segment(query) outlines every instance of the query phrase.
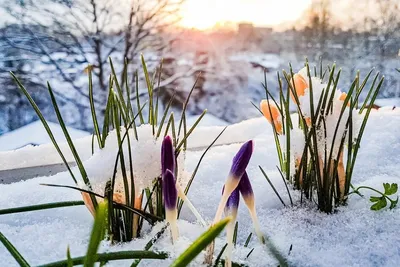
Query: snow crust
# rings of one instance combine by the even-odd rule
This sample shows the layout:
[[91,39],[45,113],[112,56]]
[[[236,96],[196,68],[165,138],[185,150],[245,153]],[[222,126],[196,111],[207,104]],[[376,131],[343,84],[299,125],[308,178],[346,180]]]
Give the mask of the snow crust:
[[[350,198],[348,206],[340,208],[335,214],[329,215],[320,212],[311,204],[300,206],[298,192],[291,190],[295,206],[284,208],[258,169],[258,164],[263,167],[287,205],[290,206],[288,195],[276,167],[278,163],[271,127],[263,117],[229,126],[219,141],[220,146],[213,147],[204,158],[188,196],[208,223],[213,219],[220,197],[221,188],[229,171],[232,158],[240,147],[241,143],[249,139],[255,139],[255,149],[247,171],[253,186],[258,214],[262,231],[269,236],[282,253],[287,255],[292,244],[292,250],[288,258],[293,265],[300,266],[397,266],[400,261],[400,238],[398,231],[400,224],[400,215],[399,208],[375,212],[369,210],[370,204],[368,200],[370,192],[365,191],[365,199],[353,194]],[[70,246],[72,256],[80,256],[85,254],[93,220],[90,214],[84,206],[0,216],[0,230],[33,266],[66,258],[66,248]],[[361,145],[353,179],[353,185],[368,185],[381,190],[383,182],[400,182],[400,159],[397,152],[400,148],[400,110],[382,109],[372,111]],[[57,201],[80,200],[80,193],[67,189],[51,188],[39,185],[41,183],[74,184],[68,173],[60,173],[50,177],[42,177],[12,184],[0,185],[0,209]],[[233,252],[233,260],[251,266],[278,266],[275,262],[253,237],[247,248],[242,247],[252,228],[250,217],[245,206],[241,200],[238,216],[239,225],[238,244]],[[156,243],[153,249],[170,252],[171,259],[164,261],[143,260],[140,266],[168,266],[176,256],[187,248],[205,229],[196,222],[193,215],[184,207],[179,224],[180,238],[175,246],[171,246],[170,237],[167,233]],[[196,130],[189,141],[189,145],[198,148],[186,152],[185,170],[189,172],[194,169],[205,148],[215,137],[224,127],[204,127]],[[101,160],[91,160],[90,156],[85,160],[89,174],[93,179],[114,164],[116,150],[111,153],[102,153]],[[129,243],[112,247],[106,242],[102,242],[100,251],[109,251],[133,249],[142,249],[150,238],[162,227],[164,223],[159,223],[142,238]],[[0,246],[1,266],[18,266],[5,248]],[[216,242],[216,254],[226,242],[223,234]],[[118,261],[107,266],[129,266],[133,261]],[[204,257],[200,256],[191,266],[201,266]],[[252,248],[256,248],[246,261],[246,256]]]

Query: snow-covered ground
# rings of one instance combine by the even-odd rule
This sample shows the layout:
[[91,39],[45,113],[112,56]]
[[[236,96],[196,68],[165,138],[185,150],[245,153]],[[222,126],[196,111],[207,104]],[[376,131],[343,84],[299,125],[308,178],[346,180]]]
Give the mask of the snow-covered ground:
[[[37,121],[31,123],[15,130],[6,133],[0,136],[0,151],[5,151],[14,150],[29,145],[38,146],[36,145],[51,143],[51,140],[46,131],[41,121],[37,119]],[[57,142],[66,142],[61,126],[59,124],[48,121],[48,124]],[[89,135],[91,133],[69,127],[67,127],[69,133],[72,139],[81,138]]]
[[[275,166],[278,164],[271,128],[266,119],[258,118],[230,126],[221,137],[219,144],[224,144],[211,149],[204,159],[189,193],[189,198],[207,221],[211,221],[216,211],[222,186],[229,171],[232,158],[239,148],[241,143],[249,139],[255,140],[255,150],[247,170],[254,189],[257,209],[263,232],[270,237],[283,254],[287,254],[292,245],[292,250],[288,258],[294,266],[397,266],[400,261],[400,238],[398,231],[400,224],[400,208],[375,212],[370,210],[369,192],[365,192],[365,199],[353,194],[350,198],[348,206],[340,208],[335,214],[327,215],[317,211],[313,204],[300,206],[298,192],[291,191],[296,206],[284,208],[258,169],[258,164],[264,168],[287,204],[289,200],[283,183]],[[93,220],[86,208],[82,206],[0,216],[0,230],[16,247],[32,265],[42,264],[52,261],[64,259],[66,255],[66,247],[70,246],[72,256],[80,256],[85,253]],[[400,175],[398,152],[400,148],[400,109],[385,108],[377,111],[372,111],[362,143],[353,178],[353,185],[368,185],[382,190],[382,182],[398,183]],[[43,183],[72,184],[72,180],[67,173],[60,173],[51,177],[42,177],[7,185],[0,185],[0,209],[28,205],[57,201],[80,200],[80,193],[71,190],[45,187],[38,184]],[[246,238],[252,230],[251,221],[245,206],[240,203],[238,219],[239,223],[238,244],[233,254],[233,260],[253,266],[277,266],[275,262],[253,237],[247,249],[243,247]],[[205,229],[195,222],[191,213],[184,208],[179,225],[180,237],[174,248],[170,243],[169,236],[163,236],[153,248],[170,252],[172,258],[180,253]],[[223,127],[203,127],[196,130],[189,141],[190,146],[201,147],[211,142]],[[100,251],[106,251],[128,249],[142,249],[146,243],[164,224],[160,223],[141,239],[119,246],[110,247],[107,242],[103,242]],[[186,152],[186,171],[193,171],[204,149]],[[18,266],[4,247],[0,246],[1,266]],[[142,261],[141,266],[150,266],[156,264],[167,267],[172,260],[164,261]],[[222,236],[216,240],[216,253],[218,253],[226,239]],[[130,266],[132,261],[115,262],[110,266]],[[192,265],[197,267],[204,259],[200,255]],[[246,256],[252,248],[256,248],[246,261]],[[97,168],[104,167],[100,161]],[[40,146],[34,149],[39,152]]]

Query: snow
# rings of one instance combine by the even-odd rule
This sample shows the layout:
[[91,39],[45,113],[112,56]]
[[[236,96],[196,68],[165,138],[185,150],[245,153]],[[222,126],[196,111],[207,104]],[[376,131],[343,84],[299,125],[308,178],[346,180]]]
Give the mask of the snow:
[[[0,152],[0,170],[6,170],[11,169],[62,163],[62,161],[52,143],[36,146],[28,146],[12,151]],[[264,124],[267,128],[267,122],[262,118],[257,118],[246,121],[240,124],[234,124],[228,127],[224,133],[224,138],[217,141],[216,144],[225,144],[245,142],[247,138],[251,138],[263,132],[265,128],[259,128],[260,124]],[[222,126],[211,127],[202,127],[196,128],[188,139],[188,148],[192,149],[196,149],[209,146],[209,145],[225,127]],[[92,156],[91,150],[92,138],[91,136],[84,137],[74,140],[74,144],[81,159],[85,160]],[[59,146],[68,162],[73,162],[74,159],[67,143],[59,143]],[[116,142],[115,134],[108,139],[113,141],[111,142]],[[198,116],[194,116],[194,121],[197,120]],[[209,124],[209,120],[205,120],[206,124]]]
[[[348,205],[339,209],[336,213],[329,215],[319,212],[313,204],[299,205],[299,192],[290,190],[296,206],[284,208],[258,169],[258,165],[262,166],[288,206],[290,202],[285,187],[276,168],[278,164],[271,127],[264,118],[256,118],[229,127],[219,141],[221,145],[212,148],[204,158],[188,196],[207,222],[211,222],[220,199],[222,186],[229,171],[232,158],[244,141],[252,138],[255,142],[255,150],[247,170],[254,189],[257,210],[262,231],[271,237],[276,246],[287,256],[291,244],[293,248],[288,258],[293,265],[300,266],[397,266],[400,259],[400,238],[398,231],[400,224],[400,213],[398,208],[376,212],[369,210],[369,192],[364,190],[365,198],[351,194]],[[93,220],[86,208],[82,206],[0,216],[0,228],[3,233],[32,265],[43,264],[52,261],[65,259],[67,246],[70,246],[72,256],[82,256],[86,250]],[[353,179],[353,185],[366,185],[381,189],[383,182],[398,182],[400,175],[398,151],[400,147],[400,114],[399,110],[382,109],[372,111],[361,145]],[[39,185],[40,183],[73,184],[72,180],[67,173],[60,173],[50,177],[42,177],[7,185],[0,185],[0,209],[58,201],[77,200],[81,199],[79,192],[58,188],[51,188]],[[233,260],[253,266],[277,266],[276,262],[264,250],[253,236],[248,248],[242,247],[252,228],[250,217],[242,200],[238,215],[239,226],[238,235],[238,244],[233,252]],[[140,266],[166,266],[206,229],[194,221],[194,217],[185,207],[178,223],[180,236],[176,245],[172,247],[169,234],[165,234],[155,245],[153,249],[170,252],[171,257],[168,261],[143,260]],[[193,171],[205,148],[198,148],[207,145],[224,128],[215,126],[196,129],[188,145],[197,148],[186,152],[185,171]],[[99,251],[109,251],[133,249],[142,249],[146,243],[164,225],[160,222],[142,238],[123,245],[113,246],[103,241]],[[109,166],[105,164],[107,155],[102,155],[103,159],[96,165],[94,160],[88,167],[89,174],[99,173]],[[18,266],[4,247],[0,246],[0,257],[3,266]],[[107,266],[129,266],[133,261],[120,261],[107,264]],[[216,254],[226,242],[222,235],[216,241]],[[199,256],[191,266],[201,266],[203,257]],[[115,153],[109,153],[110,161],[112,166]],[[256,248],[246,261],[246,256],[252,248]],[[84,161],[90,163],[90,157]]]
[[[4,151],[13,150],[29,145],[33,145],[34,146],[42,144],[50,143],[51,141],[41,121],[37,119],[37,121],[31,123],[15,130],[4,134],[0,136],[0,151]],[[65,138],[60,125],[56,123],[50,122],[48,121],[49,126],[54,135],[57,142],[65,142]],[[72,139],[76,139],[90,135],[91,133],[69,127],[66,127]]]
[[382,99],[377,99],[375,100],[375,104],[381,107],[392,107],[390,108],[399,107],[400,105],[400,98],[380,98]]
[[[227,126],[228,124],[229,123],[211,114],[207,113],[203,116],[203,117],[198,125],[201,126]],[[187,126],[190,127],[195,123],[199,116],[189,116],[186,121],[187,122]],[[175,124],[178,125],[180,124]]]

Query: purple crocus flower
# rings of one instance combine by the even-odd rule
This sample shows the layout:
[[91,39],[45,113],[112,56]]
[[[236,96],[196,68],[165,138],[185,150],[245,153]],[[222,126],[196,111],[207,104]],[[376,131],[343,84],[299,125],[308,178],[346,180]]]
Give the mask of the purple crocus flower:
[[235,156],[232,161],[232,165],[231,167],[230,174],[233,178],[240,179],[245,171],[248,164],[252,155],[254,144],[252,140],[250,140],[242,145],[242,146],[238,152]]
[[161,162],[162,176],[166,171],[168,168],[173,174],[175,171],[175,166],[176,166],[174,149],[171,137],[170,136],[166,136],[163,141],[162,143],[161,152]]
[[244,173],[249,162],[252,154],[254,145],[252,140],[250,140],[242,145],[242,146],[233,159],[231,169],[228,177],[225,183],[224,187],[224,191],[220,202],[214,219],[214,223],[218,222],[222,215],[224,208],[229,197],[239,184],[241,178]]

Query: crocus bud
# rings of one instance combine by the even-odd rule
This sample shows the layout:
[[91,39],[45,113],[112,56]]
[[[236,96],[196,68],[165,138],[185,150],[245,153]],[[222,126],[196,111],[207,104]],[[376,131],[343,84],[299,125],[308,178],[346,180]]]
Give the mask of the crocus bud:
[[282,134],[282,118],[280,113],[277,107],[273,101],[267,100],[262,100],[260,104],[260,108],[264,116],[269,122],[275,126],[275,129],[278,134]]
[[253,222],[253,225],[255,229],[256,234],[258,237],[261,243],[265,243],[264,237],[260,229],[260,228],[256,212],[254,195],[252,187],[248,176],[246,172],[245,172],[242,177],[238,186],[238,188],[241,194],[248,209]]
[[178,237],[177,220],[177,202],[178,194],[177,189],[175,183],[175,179],[174,174],[168,168],[163,175],[162,179],[163,185],[163,190],[164,202],[165,208],[166,220],[169,224],[171,229],[172,239],[174,243]]
[[[294,74],[293,78],[294,82],[294,88],[298,97],[306,95],[305,94],[305,90],[309,87],[305,79],[302,75],[298,74]],[[294,103],[296,100],[291,90],[290,92],[291,97]],[[292,85],[293,87],[293,82]]]
[[[253,150],[254,148],[254,144],[252,140],[250,140],[243,144],[242,146],[238,152],[235,156],[232,161],[232,164],[230,172],[230,176],[235,179],[239,180],[242,176],[245,171],[248,164],[252,155]],[[229,192],[230,194],[233,190]]]
[[230,173],[225,183],[224,187],[224,191],[220,202],[214,219],[214,223],[218,222],[222,215],[223,210],[226,204],[229,197],[239,184],[241,178],[244,173],[249,162],[252,154],[254,145],[252,139],[244,144],[242,146],[238,152],[233,159],[231,168]]
[[171,137],[170,136],[166,136],[163,141],[161,149],[161,164],[162,174],[164,174],[168,168],[172,173],[174,173],[176,164],[175,159],[176,161],[175,156],[174,149]]

